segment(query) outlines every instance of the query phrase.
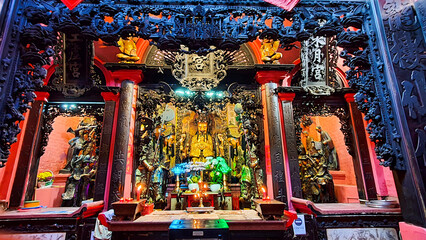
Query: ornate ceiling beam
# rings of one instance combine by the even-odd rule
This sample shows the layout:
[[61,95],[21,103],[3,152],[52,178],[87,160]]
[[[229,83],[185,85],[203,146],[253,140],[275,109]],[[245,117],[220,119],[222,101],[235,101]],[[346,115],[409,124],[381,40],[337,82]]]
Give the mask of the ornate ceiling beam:
[[[71,11],[61,3],[50,1],[37,1],[26,8],[25,15],[32,24],[42,23],[47,25],[51,28],[45,30],[68,33],[80,33],[82,37],[94,40],[100,39],[114,45],[120,37],[136,36],[145,39],[151,40],[159,49],[204,54],[218,49],[225,50],[237,50],[241,44],[254,40],[266,29],[277,29],[282,47],[292,48],[294,42],[307,40],[310,36],[320,36],[329,37],[338,34],[354,18],[345,15],[354,11],[360,4],[359,2],[342,2],[338,4],[331,2],[324,4],[309,1],[300,5],[290,12],[273,6],[261,7],[260,2],[253,6],[233,6],[233,3],[243,5],[260,1],[233,1],[230,6],[202,5],[200,0],[198,5],[179,5],[179,1],[174,5],[153,5],[133,4],[117,4],[109,0],[100,0],[98,4],[88,3],[82,3]],[[294,23],[290,26],[284,26],[285,19]],[[184,50],[181,46],[182,44],[188,48]],[[157,1],[165,3],[171,3],[168,1]],[[130,1],[143,3],[144,1]]]

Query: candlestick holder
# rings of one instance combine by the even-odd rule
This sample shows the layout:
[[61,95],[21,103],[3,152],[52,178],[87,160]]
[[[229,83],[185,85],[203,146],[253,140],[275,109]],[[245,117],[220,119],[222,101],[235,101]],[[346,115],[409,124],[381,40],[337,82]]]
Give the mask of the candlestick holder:
[[227,182],[227,175],[225,174],[223,174],[223,191],[225,192],[229,191],[229,188]]
[[178,192],[180,191],[180,182],[179,175],[176,175],[176,186],[175,191]]

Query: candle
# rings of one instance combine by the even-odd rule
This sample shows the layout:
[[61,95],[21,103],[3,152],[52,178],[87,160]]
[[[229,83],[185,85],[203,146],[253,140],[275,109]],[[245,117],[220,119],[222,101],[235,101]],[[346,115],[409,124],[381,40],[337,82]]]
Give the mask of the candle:
[[124,198],[122,198],[118,201],[120,202],[124,202]]
[[265,187],[262,187],[263,196],[263,200],[266,200],[267,198],[266,190]]
[[141,185],[139,185],[137,189],[136,194],[137,195],[136,198],[138,202],[140,201],[141,189]]

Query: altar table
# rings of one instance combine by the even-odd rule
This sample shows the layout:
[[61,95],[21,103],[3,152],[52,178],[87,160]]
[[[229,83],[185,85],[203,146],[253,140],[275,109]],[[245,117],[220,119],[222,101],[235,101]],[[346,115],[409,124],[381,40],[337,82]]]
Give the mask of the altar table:
[[168,239],[168,229],[173,220],[193,220],[224,219],[229,226],[230,238],[234,240],[243,239],[287,239],[289,231],[287,231],[286,224],[289,219],[285,217],[281,220],[263,220],[255,210],[215,210],[211,213],[197,214],[193,213],[189,213],[183,210],[172,210],[170,211],[155,211],[148,215],[140,217],[134,221],[109,221],[109,230],[113,232],[112,239],[124,240],[125,239],[154,239],[159,240],[164,239]]
[[[186,207],[198,207],[200,198],[198,196],[197,198],[197,193],[191,193],[193,192],[188,193],[184,192],[185,193],[182,193],[179,199],[181,203],[181,208],[186,209]],[[220,193],[214,192],[206,192],[204,196],[203,197],[203,205],[206,207],[215,207],[216,210],[219,210],[220,206]],[[225,203],[223,209],[224,210],[232,210],[232,196],[231,192],[226,192],[224,193]],[[176,193],[171,193],[171,210],[178,210],[177,203],[178,203],[178,194]]]

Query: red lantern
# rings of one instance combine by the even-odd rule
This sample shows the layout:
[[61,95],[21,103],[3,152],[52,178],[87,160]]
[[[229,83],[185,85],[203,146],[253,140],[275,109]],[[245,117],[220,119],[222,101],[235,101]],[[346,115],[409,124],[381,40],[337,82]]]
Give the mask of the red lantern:
[[72,10],[79,4],[84,0],[60,0],[71,10]]

